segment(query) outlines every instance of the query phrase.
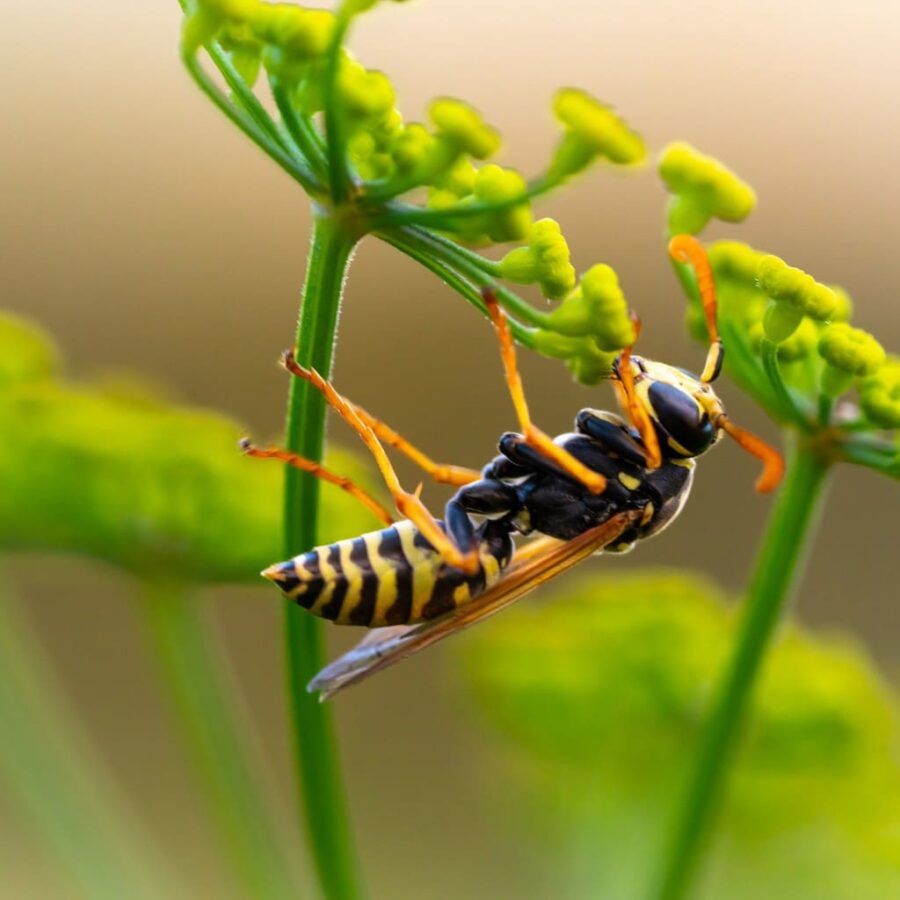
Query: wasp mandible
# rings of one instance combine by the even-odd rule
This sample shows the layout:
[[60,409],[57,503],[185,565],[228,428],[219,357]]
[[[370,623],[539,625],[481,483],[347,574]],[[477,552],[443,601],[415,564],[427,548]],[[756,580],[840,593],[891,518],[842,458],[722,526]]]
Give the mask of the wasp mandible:
[[[504,313],[489,288],[482,292],[499,341],[505,378],[520,428],[499,438],[499,454],[480,471],[436,463],[392,429],[341,394],[315,371],[301,367],[289,351],[282,358],[287,371],[315,386],[370,450],[401,517],[398,521],[361,487],[313,462],[282,450],[257,448],[245,440],[241,446],[248,455],[279,459],[349,491],[385,522],[385,529],[311,550],[262,572],[292,601],[331,622],[374,628],[357,646],[322,670],[308,686],[322,699],[494,613],[595,552],[627,552],[637,541],[660,532],[676,518],[689,494],[696,460],[726,434],[764,463],[756,490],[773,491],[783,476],[782,456],[759,438],[732,423],[711,386],[720,371],[725,354],[718,334],[715,285],[704,247],[691,235],[678,235],[668,245],[672,257],[693,267],[711,341],[702,375],[636,356],[628,346],[614,361],[610,377],[623,415],[586,408],[576,414],[575,431],[552,438],[532,422],[518,369],[514,345]],[[416,492],[404,491],[383,445],[403,453],[438,482],[459,487],[445,507],[443,520],[435,519]],[[516,551],[512,535],[541,535]]]

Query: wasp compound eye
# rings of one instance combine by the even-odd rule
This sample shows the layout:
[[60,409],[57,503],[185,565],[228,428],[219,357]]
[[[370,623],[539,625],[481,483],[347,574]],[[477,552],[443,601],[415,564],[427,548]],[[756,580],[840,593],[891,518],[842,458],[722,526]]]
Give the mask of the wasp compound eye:
[[700,455],[711,446],[715,438],[716,430],[709,418],[692,396],[679,388],[662,382],[656,382],[649,387],[648,397],[653,410],[653,415],[662,441],[678,454],[687,457]]

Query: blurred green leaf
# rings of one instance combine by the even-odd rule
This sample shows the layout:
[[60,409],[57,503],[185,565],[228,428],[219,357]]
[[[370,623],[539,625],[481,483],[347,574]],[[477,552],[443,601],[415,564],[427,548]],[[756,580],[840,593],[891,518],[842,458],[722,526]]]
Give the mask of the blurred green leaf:
[[[544,606],[524,606],[479,630],[463,647],[470,691],[504,749],[501,762],[544,840],[565,857],[571,881],[560,894],[610,899],[640,897],[662,843],[668,813],[689,765],[711,691],[733,641],[734,617],[721,592],[706,580],[682,573],[661,573],[574,582]],[[861,650],[843,640],[820,641],[790,626],[768,659],[727,802],[724,827],[701,898],[813,897],[823,899],[900,897],[900,775],[896,703]]]
[[[150,390],[112,390],[70,385],[49,378],[55,353],[36,328],[0,316],[0,472],[0,549],[53,551],[82,554],[102,559],[143,575],[160,574],[202,582],[254,581],[260,569],[282,557],[280,527],[283,470],[281,465],[247,458],[236,447],[243,430],[236,422],[214,412],[159,403]],[[354,499],[327,484],[323,488],[322,541],[327,542],[371,529],[378,524]],[[337,452],[327,462],[337,470],[365,480],[364,471],[345,453]]]

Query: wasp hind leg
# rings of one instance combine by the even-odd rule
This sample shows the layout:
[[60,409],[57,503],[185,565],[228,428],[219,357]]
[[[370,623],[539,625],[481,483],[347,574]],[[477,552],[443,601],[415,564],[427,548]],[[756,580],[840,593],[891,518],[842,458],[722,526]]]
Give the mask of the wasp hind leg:
[[[357,404],[343,397],[348,408],[352,409],[356,415],[376,436],[379,440],[395,449],[421,468],[428,476],[438,483],[461,486],[477,481],[481,477],[478,471],[464,467],[449,464],[437,463],[392,428]],[[313,383],[308,376],[308,371],[297,363],[292,351],[286,351],[282,358],[283,365],[293,375]]]
[[[470,574],[478,572],[481,564],[476,549],[468,547],[461,548],[447,535],[419,497],[419,491],[411,493],[404,490],[381,442],[374,429],[360,415],[356,406],[345,398],[315,370],[304,368],[298,364],[291,353],[285,353],[284,366],[294,375],[306,381],[323,394],[326,401],[358,435],[372,455],[398,510],[403,517],[408,518],[448,564]],[[473,473],[472,481],[480,477],[478,473]]]
[[354,497],[365,506],[377,517],[387,525],[391,525],[394,520],[390,513],[373,497],[363,488],[347,477],[335,473],[320,464],[293,453],[274,447],[262,448],[256,447],[247,437],[240,441],[240,449],[249,457],[264,459],[275,459],[308,473],[328,483],[336,485]]
[[514,343],[505,315],[499,305],[492,290],[484,289],[483,296],[498,337],[507,386],[511,396],[522,434],[527,444],[555,463],[568,475],[588,488],[592,493],[599,494],[606,488],[606,479],[599,473],[593,471],[561,447],[554,443],[550,437],[532,422],[518,368]]

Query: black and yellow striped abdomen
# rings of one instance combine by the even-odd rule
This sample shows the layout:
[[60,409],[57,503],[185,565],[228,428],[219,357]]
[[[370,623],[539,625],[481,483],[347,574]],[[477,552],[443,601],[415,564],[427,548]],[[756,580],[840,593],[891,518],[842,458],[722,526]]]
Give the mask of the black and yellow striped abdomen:
[[286,596],[314,614],[341,624],[375,627],[414,623],[433,618],[466,603],[498,580],[512,553],[512,543],[507,530],[491,528],[488,522],[477,532],[481,569],[472,576],[447,565],[411,522],[401,521],[385,529],[315,549],[265,570],[264,575],[278,585]]

